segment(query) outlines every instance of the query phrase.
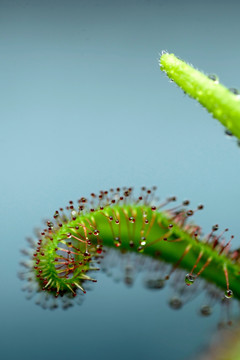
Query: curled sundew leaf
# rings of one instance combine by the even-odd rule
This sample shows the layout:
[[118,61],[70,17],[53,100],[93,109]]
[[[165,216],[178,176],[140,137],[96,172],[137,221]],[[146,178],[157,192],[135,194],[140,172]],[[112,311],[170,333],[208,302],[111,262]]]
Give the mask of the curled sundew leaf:
[[[183,201],[181,205],[174,206],[170,204],[176,202],[176,197],[171,197],[160,203],[155,194],[156,187],[149,189],[143,187],[138,195],[134,195],[133,188],[113,189],[106,191],[100,191],[99,194],[92,193],[89,199],[82,197],[74,204],[71,200],[65,209],[61,208],[54,213],[52,220],[47,220],[43,229],[37,231],[37,240],[29,239],[30,247],[23,251],[30,259],[22,263],[24,270],[20,273],[20,277],[27,280],[26,289],[31,292],[43,292],[52,298],[64,297],[68,304],[68,298],[75,297],[78,293],[85,294],[88,283],[97,282],[90,274],[100,268],[105,249],[114,248],[123,254],[134,253],[150,259],[160,260],[172,266],[161,278],[146,283],[148,288],[161,287],[164,281],[168,280],[179,268],[185,269],[186,273],[180,285],[186,288],[195,287],[200,277],[215,285],[221,290],[223,298],[228,299],[234,297],[240,300],[240,250],[231,251],[230,244],[233,236],[226,240],[225,235],[228,229],[217,235],[218,225],[214,225],[208,235],[203,237],[201,227],[190,221],[195,212],[204,209],[202,204],[193,209],[189,209],[189,201]],[[125,281],[131,282],[131,270],[129,267]],[[176,302],[172,301],[172,307],[177,306]],[[207,314],[207,309],[203,310],[203,314]]]
[[240,139],[240,95],[238,91],[232,88],[228,89],[221,84],[220,84],[216,75],[206,75],[180,59],[173,54],[163,52],[160,59],[160,69],[165,72],[171,80],[172,80],[186,93],[191,97],[195,99],[211,113],[213,117],[219,120],[228,130],[228,134],[233,134]]

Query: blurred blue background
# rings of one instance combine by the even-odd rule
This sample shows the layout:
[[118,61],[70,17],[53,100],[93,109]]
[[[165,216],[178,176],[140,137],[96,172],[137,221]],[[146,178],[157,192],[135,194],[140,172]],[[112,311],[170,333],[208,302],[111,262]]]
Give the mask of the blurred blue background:
[[214,223],[230,228],[235,237],[233,246],[240,246],[239,211],[240,150],[235,140],[226,138],[223,127],[195,102],[183,94],[159,69],[158,60],[162,50],[168,50],[208,73],[216,73],[227,87],[236,87],[240,82],[238,69],[240,59],[239,36],[239,18],[240,4],[236,1],[172,1],[142,0],[134,1],[34,0],[26,1],[0,0],[0,102],[1,204],[0,208],[1,222],[1,322],[0,339],[2,359],[63,359],[67,357],[95,359],[158,359],[162,357],[168,360],[192,358],[206,344],[219,319],[219,313],[205,320],[197,315],[198,302],[191,304],[178,313],[169,309],[167,303],[170,290],[157,293],[145,290],[139,280],[130,290],[123,283],[117,284],[103,274],[98,274],[98,282],[86,296],[83,305],[66,311],[44,311],[32,301],[27,301],[21,290],[22,284],[16,275],[19,269],[20,249],[26,246],[25,239],[41,221],[67,202],[100,190],[124,185],[137,187],[157,185],[160,198],[176,194],[180,200],[189,198],[194,206],[200,203],[205,203],[205,210],[194,217],[206,233]]

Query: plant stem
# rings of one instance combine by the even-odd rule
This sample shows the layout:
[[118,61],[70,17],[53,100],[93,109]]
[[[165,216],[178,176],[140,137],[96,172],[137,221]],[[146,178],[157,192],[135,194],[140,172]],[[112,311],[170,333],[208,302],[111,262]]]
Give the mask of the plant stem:
[[240,139],[240,97],[222,85],[218,83],[218,81],[207,76],[201,72],[195,69],[190,65],[179,59],[173,54],[163,53],[160,59],[160,69],[165,72],[171,80],[172,80],[185,92],[191,97],[195,99],[207,109],[211,113],[213,117],[217,119],[233,134]]

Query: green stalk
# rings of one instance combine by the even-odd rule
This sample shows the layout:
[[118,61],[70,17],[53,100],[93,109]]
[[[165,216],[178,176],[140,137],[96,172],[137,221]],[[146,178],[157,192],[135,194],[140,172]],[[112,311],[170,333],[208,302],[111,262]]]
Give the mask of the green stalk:
[[163,53],[160,59],[160,69],[165,72],[171,80],[172,80],[186,93],[191,97],[195,99],[207,109],[211,113],[213,117],[217,119],[233,134],[240,139],[240,96],[235,94],[225,87],[207,76],[190,65],[176,57],[175,54]]

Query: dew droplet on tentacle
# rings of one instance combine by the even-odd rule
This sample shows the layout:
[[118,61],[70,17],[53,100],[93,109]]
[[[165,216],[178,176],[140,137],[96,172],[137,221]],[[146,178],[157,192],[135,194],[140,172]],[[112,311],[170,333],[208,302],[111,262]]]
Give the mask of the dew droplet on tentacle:
[[233,297],[233,293],[232,290],[229,289],[225,291],[225,298],[229,299]]
[[115,237],[114,243],[116,247],[120,247],[121,246],[121,242],[120,237]]
[[190,286],[191,285],[193,284],[195,280],[195,276],[191,274],[187,274],[185,278],[185,281],[186,285]]

